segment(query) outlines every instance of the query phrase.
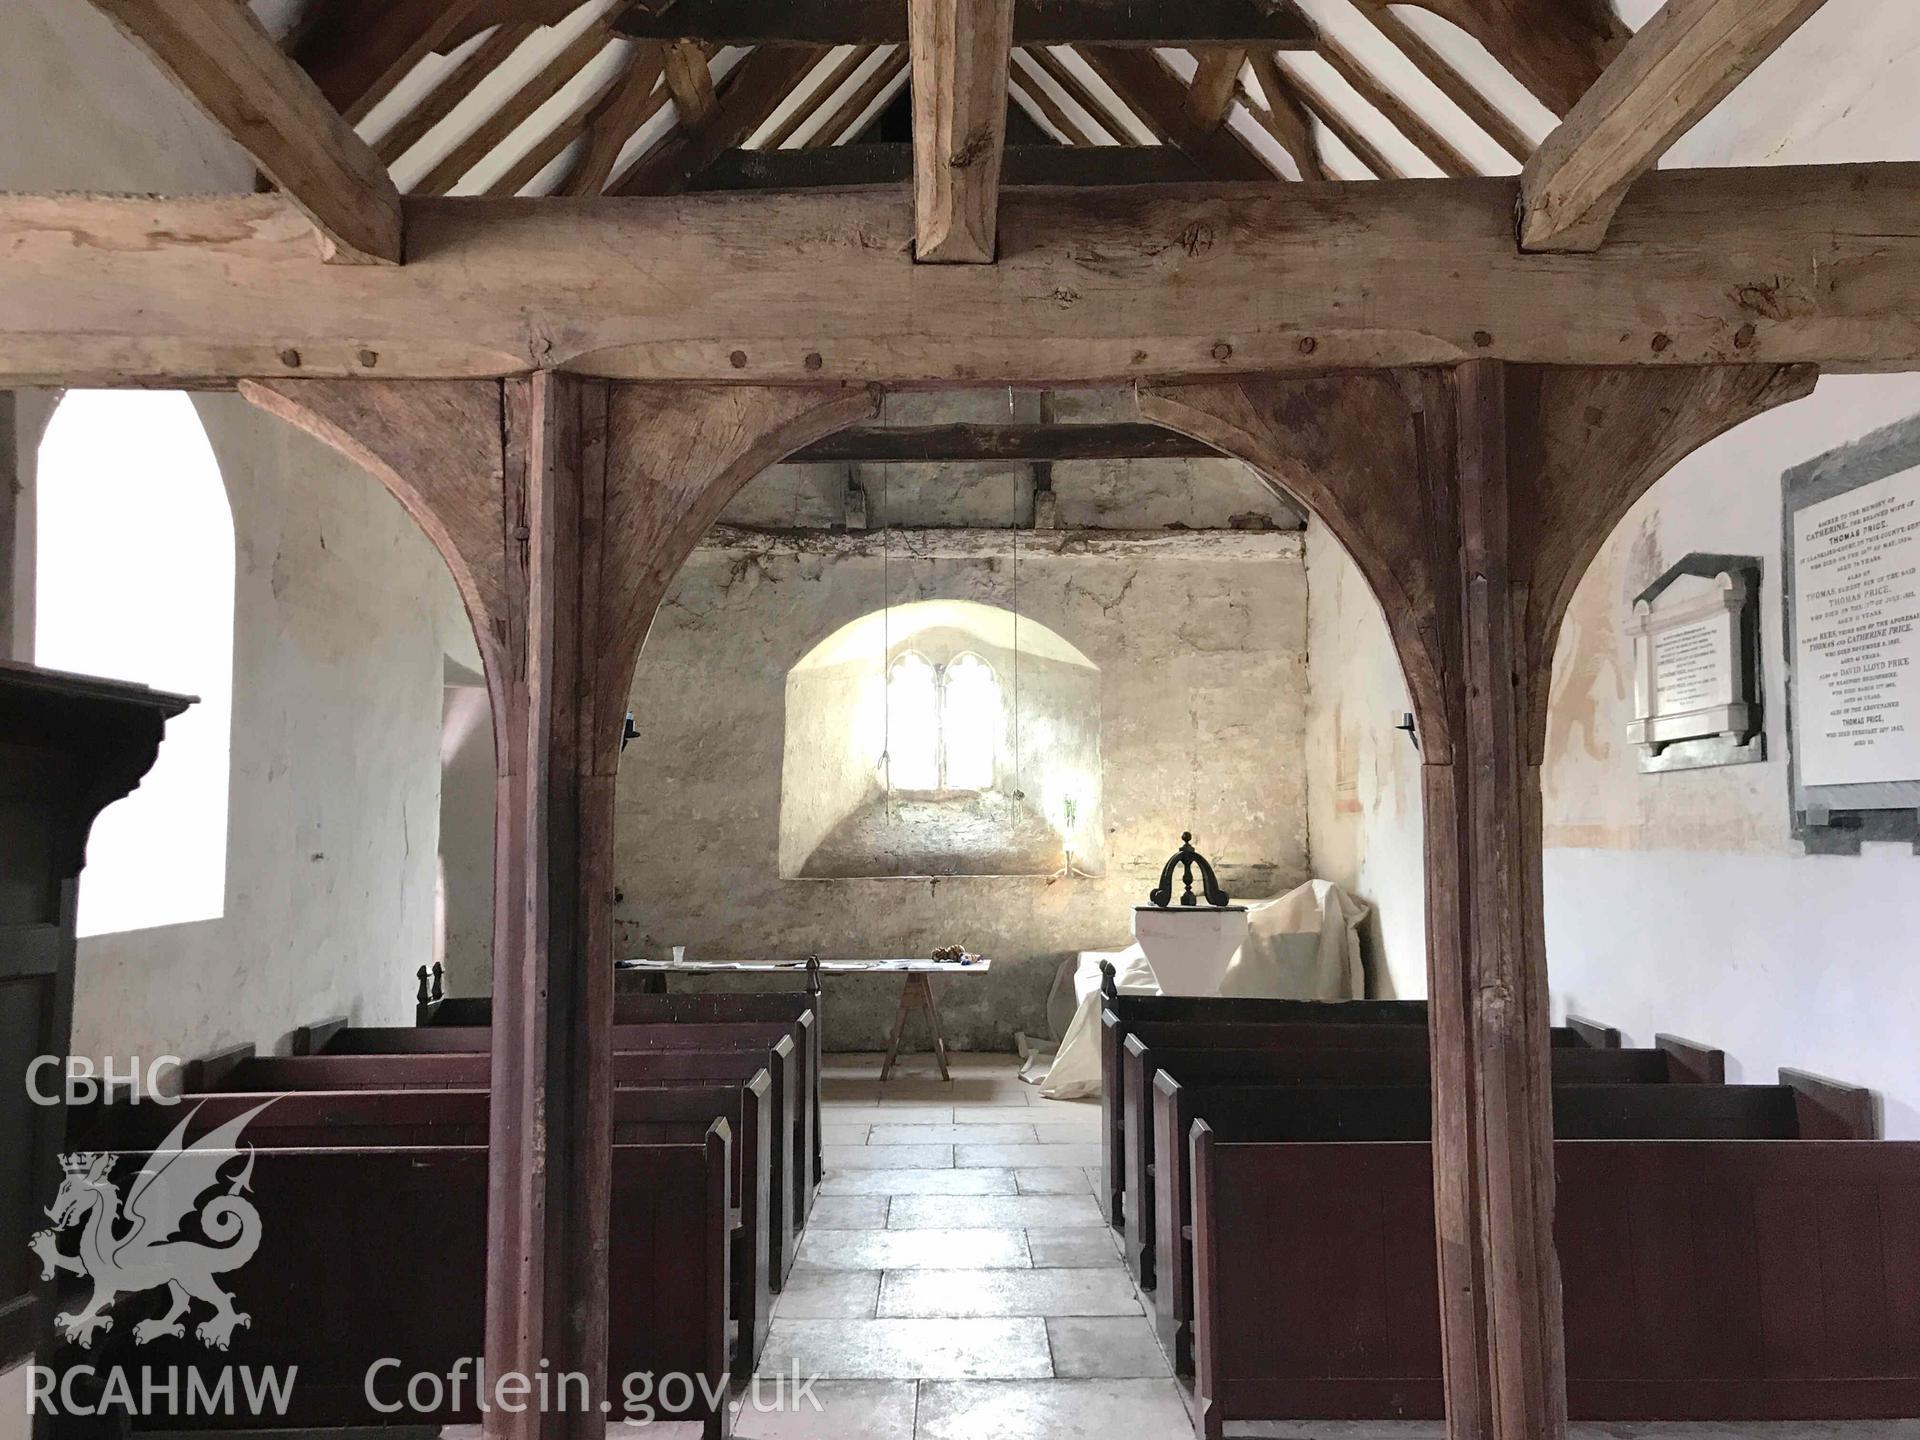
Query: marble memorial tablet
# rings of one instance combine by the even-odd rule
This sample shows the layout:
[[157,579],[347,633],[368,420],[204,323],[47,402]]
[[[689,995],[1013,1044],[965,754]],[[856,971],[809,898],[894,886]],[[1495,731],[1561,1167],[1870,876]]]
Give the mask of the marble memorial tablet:
[[1810,787],[1920,781],[1920,466],[1804,506],[1794,513],[1795,667],[1798,759],[1802,784]]
[[[1652,760],[1674,743],[1726,738],[1738,746],[1757,729],[1747,642],[1752,587],[1745,573],[1738,569],[1690,570],[1684,561],[1636,601],[1629,629],[1634,641],[1635,715],[1627,734]],[[1728,763],[1736,757],[1728,755],[1706,763]]]

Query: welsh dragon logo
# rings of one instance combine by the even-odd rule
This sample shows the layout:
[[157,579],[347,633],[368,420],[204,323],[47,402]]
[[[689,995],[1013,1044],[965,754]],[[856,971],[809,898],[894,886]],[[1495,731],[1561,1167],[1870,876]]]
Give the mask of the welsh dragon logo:
[[[65,1338],[85,1348],[113,1324],[108,1308],[117,1297],[167,1287],[171,1297],[166,1315],[136,1324],[133,1337],[142,1344],[164,1337],[185,1338],[183,1318],[197,1299],[215,1312],[195,1327],[196,1338],[213,1349],[227,1350],[234,1329],[251,1323],[214,1278],[247,1264],[258,1248],[261,1224],[257,1208],[244,1195],[252,1177],[253,1153],[248,1149],[239,1172],[223,1182],[220,1174],[237,1162],[239,1136],[265,1103],[221,1125],[189,1145],[182,1145],[196,1106],[148,1157],[123,1198],[112,1178],[115,1155],[80,1153],[62,1155],[63,1182],[47,1214],[54,1228],[36,1233],[29,1245],[41,1258],[43,1280],[65,1271],[92,1279],[94,1289],[84,1308],[55,1316],[55,1324]],[[59,1233],[76,1227],[80,1230],[77,1254],[69,1256],[58,1249]],[[182,1236],[183,1222],[196,1216],[204,1240]],[[224,1184],[224,1190],[204,1200],[208,1191]]]

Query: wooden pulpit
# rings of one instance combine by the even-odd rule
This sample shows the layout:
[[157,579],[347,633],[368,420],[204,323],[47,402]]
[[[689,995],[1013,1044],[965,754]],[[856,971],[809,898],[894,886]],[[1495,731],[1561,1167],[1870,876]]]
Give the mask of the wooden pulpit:
[[[0,1157],[0,1327],[0,1370],[32,1356],[50,1327],[51,1291],[27,1245],[56,1189],[65,1122],[64,1106],[34,1096],[63,1095],[63,1071],[71,1026],[77,893],[90,827],[103,808],[132,791],[156,760],[166,720],[183,712],[194,699],[127,684],[0,661]],[[62,1063],[41,1066],[30,1091],[28,1068],[45,1055]]]

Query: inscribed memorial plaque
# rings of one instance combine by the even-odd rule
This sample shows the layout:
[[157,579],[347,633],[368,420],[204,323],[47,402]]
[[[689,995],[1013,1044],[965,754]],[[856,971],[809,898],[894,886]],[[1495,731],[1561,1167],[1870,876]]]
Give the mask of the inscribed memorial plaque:
[[1764,740],[1760,737],[1755,672],[1758,647],[1751,606],[1758,579],[1758,563],[1744,557],[1693,554],[1674,566],[1637,598],[1629,628],[1634,647],[1634,719],[1628,727],[1628,738],[1641,747],[1641,769],[1653,771],[1764,760]]
[[1807,505],[1794,512],[1795,666],[1798,764],[1802,784],[1811,787],[1920,780],[1920,466]]

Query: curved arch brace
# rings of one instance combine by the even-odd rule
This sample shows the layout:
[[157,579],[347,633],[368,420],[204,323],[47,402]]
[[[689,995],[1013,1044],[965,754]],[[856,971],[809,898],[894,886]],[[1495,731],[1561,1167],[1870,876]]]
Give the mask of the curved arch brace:
[[1551,666],[1561,627],[1575,590],[1603,546],[1637,501],[1659,480],[1693,452],[1750,418],[1812,393],[1819,375],[1813,366],[1726,366],[1667,369],[1519,369],[1509,382],[1513,411],[1531,419],[1516,444],[1517,508],[1529,509],[1525,645],[1534,662],[1523,697],[1529,759],[1536,765],[1543,762]]
[[241,380],[238,389],[250,403],[316,437],[377,478],[421,528],[447,563],[475,633],[497,734],[515,664],[508,654],[510,599],[503,542],[505,521],[502,388],[494,381],[388,383],[338,380]]
[[1446,763],[1451,756],[1453,731],[1448,705],[1453,652],[1445,610],[1450,582],[1436,564],[1435,545],[1450,548],[1451,506],[1444,495],[1422,493],[1431,483],[1444,483],[1451,470],[1452,412],[1446,372],[1426,370],[1304,377],[1252,377],[1236,381],[1142,388],[1137,397],[1142,418],[1191,436],[1247,464],[1266,480],[1308,506],[1347,549],[1381,605],[1416,711],[1423,753],[1430,763]]
[[601,571],[601,634],[607,638],[597,675],[593,754],[595,773],[610,773],[617,760],[627,695],[647,632],[672,580],[733,497],[760,472],[798,450],[852,424],[878,416],[881,393],[879,386],[779,387],[615,383],[609,387],[606,417],[606,548]]

